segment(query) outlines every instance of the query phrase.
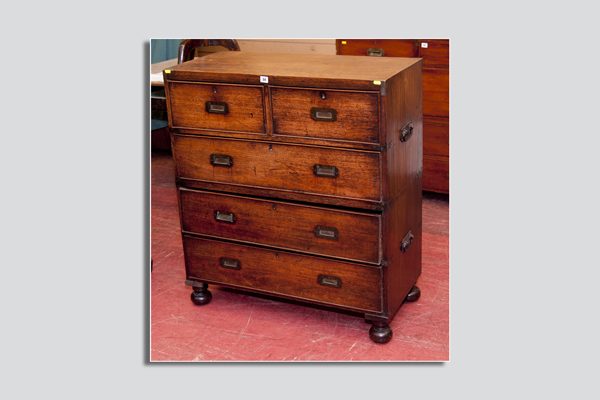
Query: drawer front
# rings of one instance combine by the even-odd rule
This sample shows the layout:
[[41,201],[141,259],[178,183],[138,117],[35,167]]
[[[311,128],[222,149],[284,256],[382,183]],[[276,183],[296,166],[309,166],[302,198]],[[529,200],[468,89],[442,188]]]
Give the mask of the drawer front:
[[187,278],[192,279],[232,285],[237,287],[257,290],[277,294],[369,311],[381,311],[381,293],[382,279],[380,267],[370,266],[260,248],[192,237],[184,235],[183,240]]
[[194,233],[299,251],[377,264],[380,262],[380,216],[369,214],[341,211],[293,204],[282,202],[261,200],[229,195],[218,194],[181,188],[180,193],[180,205],[182,212],[182,231]]
[[404,40],[396,39],[345,39],[343,40],[338,40],[338,55],[357,55],[379,57],[419,57],[419,49],[417,45],[417,41],[413,39]]
[[190,82],[169,82],[170,117],[173,127],[210,129],[259,133],[266,134],[263,99],[263,88],[258,86],[227,85],[219,84],[206,84]]
[[420,42],[420,57],[423,58],[423,63],[426,68],[428,65],[445,66],[449,66],[449,40],[431,40],[421,39]]
[[424,119],[423,126],[423,154],[426,155],[442,156],[449,157],[449,125],[445,124],[427,123]]
[[423,115],[439,116],[444,117],[449,117],[449,70],[441,69],[429,69],[423,68]]
[[280,88],[271,88],[271,92],[273,116],[273,129],[275,135],[285,135],[375,143],[379,143],[379,120],[378,93]]
[[423,157],[423,173],[422,182],[423,190],[428,191],[432,191],[442,193],[449,193],[449,161],[447,158],[437,157]]
[[175,134],[173,138],[173,148],[177,171],[179,178],[280,190],[377,201],[381,200],[380,153],[364,151],[284,144],[271,144],[266,142],[186,136]]

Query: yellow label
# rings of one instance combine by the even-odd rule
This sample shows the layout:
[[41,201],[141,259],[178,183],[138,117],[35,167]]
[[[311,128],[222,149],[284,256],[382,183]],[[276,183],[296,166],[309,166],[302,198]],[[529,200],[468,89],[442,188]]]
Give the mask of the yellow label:
[[168,70],[163,71],[168,74],[171,73],[171,70],[170,70],[166,69]]
[[381,81],[373,81],[373,84],[377,85],[381,85]]
[[346,44],[346,41],[343,41],[340,43],[345,44]]

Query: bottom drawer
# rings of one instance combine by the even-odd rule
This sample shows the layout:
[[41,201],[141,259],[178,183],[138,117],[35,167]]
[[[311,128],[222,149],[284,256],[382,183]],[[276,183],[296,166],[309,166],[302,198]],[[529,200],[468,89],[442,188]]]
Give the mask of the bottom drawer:
[[449,194],[449,159],[441,157],[429,157],[423,156],[423,166],[422,189],[425,191],[431,191]]
[[187,278],[204,282],[230,285],[241,289],[245,288],[262,292],[334,305],[352,309],[378,312],[382,311],[382,272],[380,267],[339,261],[218,241],[184,235],[183,240]]

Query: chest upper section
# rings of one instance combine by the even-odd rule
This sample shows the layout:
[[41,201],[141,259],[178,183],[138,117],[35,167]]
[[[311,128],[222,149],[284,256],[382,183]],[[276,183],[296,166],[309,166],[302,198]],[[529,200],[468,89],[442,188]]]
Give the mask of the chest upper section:
[[164,73],[171,129],[180,132],[290,142],[373,149],[385,143],[387,105],[386,100],[391,82],[398,79],[406,69],[420,68],[421,59],[372,59],[360,57],[222,52],[181,64]]

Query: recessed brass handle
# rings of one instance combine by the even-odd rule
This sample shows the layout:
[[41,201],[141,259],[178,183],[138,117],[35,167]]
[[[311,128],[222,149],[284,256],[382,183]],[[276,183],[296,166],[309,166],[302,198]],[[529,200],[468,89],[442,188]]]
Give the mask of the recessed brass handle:
[[400,134],[400,138],[401,142],[405,142],[412,136],[413,132],[413,126],[412,122],[408,122],[406,125],[401,128]]
[[326,239],[331,240],[338,240],[339,236],[339,232],[336,228],[320,226],[316,226],[314,229],[314,232],[317,237]]
[[336,121],[337,117],[337,113],[336,110],[332,109],[320,108],[312,108],[311,111],[311,118],[316,121],[322,121],[331,122]]
[[233,213],[228,212],[224,212],[216,210],[214,213],[214,217],[217,221],[231,223],[235,223],[235,214]]
[[206,111],[210,113],[217,114],[227,114],[228,112],[228,104],[224,102],[215,102],[207,101],[205,107],[206,105]]
[[334,287],[337,288],[341,288],[342,284],[342,282],[341,278],[333,276],[329,276],[321,274],[319,274],[318,277],[318,283],[324,286]]
[[222,257],[220,259],[220,263],[221,267],[229,269],[240,270],[241,268],[241,264],[239,260],[230,258]]
[[313,172],[316,176],[320,177],[324,177],[337,178],[339,174],[339,170],[334,166],[322,165],[316,164],[313,168]]
[[411,231],[409,231],[402,241],[401,246],[401,252],[406,252],[411,246],[413,242],[414,237]]
[[367,54],[368,56],[372,56],[381,57],[385,55],[385,51],[381,48],[370,48],[367,50]]
[[214,166],[221,166],[230,167],[234,164],[233,163],[232,157],[227,155],[211,154],[210,159],[210,163]]

